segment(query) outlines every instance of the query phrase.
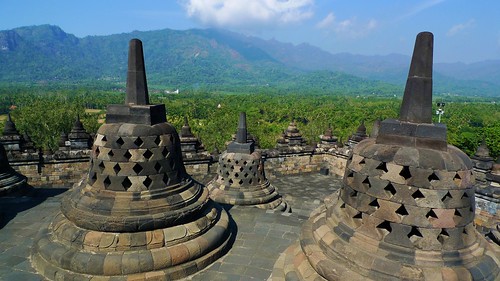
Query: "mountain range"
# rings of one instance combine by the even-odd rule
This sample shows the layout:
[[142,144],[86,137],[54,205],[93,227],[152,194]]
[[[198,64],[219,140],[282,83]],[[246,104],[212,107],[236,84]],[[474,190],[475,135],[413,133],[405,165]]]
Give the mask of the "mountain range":
[[[125,82],[128,42],[131,38],[140,38],[143,42],[149,84],[167,88],[207,87],[213,89],[222,89],[230,87],[274,87],[296,91],[303,89],[357,93],[368,93],[379,91],[391,94],[396,92],[400,94],[406,80],[410,60],[408,56],[396,54],[380,56],[368,56],[345,53],[332,54],[309,44],[296,45],[215,29],[207,29],[139,31],[103,36],[90,36],[79,38],[54,25],[42,25],[17,28],[0,32],[0,83],[75,83],[96,81],[114,83]],[[434,63],[434,92],[473,96],[500,96],[500,59],[469,64],[459,63]]]

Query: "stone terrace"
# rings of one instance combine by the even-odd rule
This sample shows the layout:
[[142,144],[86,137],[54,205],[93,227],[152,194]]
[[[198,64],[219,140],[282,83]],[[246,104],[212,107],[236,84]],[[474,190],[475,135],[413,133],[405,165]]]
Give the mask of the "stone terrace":
[[[302,223],[307,219],[312,211],[322,205],[323,198],[337,190],[341,184],[341,177],[316,174],[278,177],[272,180],[272,184],[277,188],[287,202],[291,205],[292,213],[273,212],[251,207],[232,206],[225,206],[236,223],[237,234],[232,246],[228,253],[213,264],[196,275],[186,278],[191,280],[267,280],[279,255],[298,238]],[[51,221],[54,214],[58,211],[61,198],[66,189],[62,188],[36,188],[30,197],[12,198],[14,197],[0,197],[0,280],[44,280],[41,276],[36,274],[29,261],[30,250],[37,232],[45,227]]]

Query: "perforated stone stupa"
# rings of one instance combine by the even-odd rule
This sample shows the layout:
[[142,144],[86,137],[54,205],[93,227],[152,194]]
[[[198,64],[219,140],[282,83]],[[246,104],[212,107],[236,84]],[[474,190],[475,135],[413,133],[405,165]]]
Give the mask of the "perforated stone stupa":
[[106,122],[98,131],[93,147],[90,170],[86,179],[69,191],[61,202],[61,211],[47,228],[41,231],[33,246],[32,263],[40,274],[51,280],[169,280],[182,278],[201,270],[223,254],[231,234],[228,225],[229,221],[227,213],[209,198],[207,189],[192,180],[185,170],[182,160],[179,137],[174,127],[166,121],[164,104],[152,106],[149,102],[141,41],[134,39],[130,41],[126,102],[124,105],[109,105],[107,111]]
[[0,196],[6,195],[8,193],[19,190],[26,186],[27,182],[27,178],[17,172],[10,166],[6,151],[3,145],[0,145]]
[[236,141],[231,142],[228,146],[227,150],[220,155],[219,160],[218,174],[214,179],[207,184],[211,197],[214,201],[226,204],[252,206],[265,209],[275,209],[281,211],[289,211],[289,207],[275,188],[266,177],[260,151],[256,150],[254,142],[247,142],[247,137],[246,114],[242,112],[240,114]]
[[377,138],[366,139],[355,146],[351,157],[348,161],[341,190],[325,200],[325,207],[319,210],[303,226],[299,243],[291,246],[276,262],[272,280],[479,280],[498,280],[499,268],[499,248],[488,243],[474,228],[474,181],[471,161],[462,151],[446,143],[446,127],[441,124],[431,124],[433,35],[428,32],[418,34],[400,114],[399,120],[387,119],[382,122]]

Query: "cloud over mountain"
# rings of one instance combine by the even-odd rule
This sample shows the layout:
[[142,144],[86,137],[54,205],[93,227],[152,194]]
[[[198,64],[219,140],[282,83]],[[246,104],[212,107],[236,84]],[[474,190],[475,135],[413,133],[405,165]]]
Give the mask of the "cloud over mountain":
[[185,0],[183,4],[188,16],[197,20],[206,26],[225,27],[233,27],[250,28],[258,26],[270,26],[280,24],[280,25],[300,22],[313,16],[312,7],[314,4],[314,0],[290,0],[286,1],[280,0],[254,0],[250,1],[244,0]]

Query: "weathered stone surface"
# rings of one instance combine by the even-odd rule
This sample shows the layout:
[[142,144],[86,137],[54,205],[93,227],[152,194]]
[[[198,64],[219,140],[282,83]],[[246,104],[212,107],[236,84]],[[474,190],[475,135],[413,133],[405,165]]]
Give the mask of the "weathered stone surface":
[[235,141],[230,143],[226,152],[222,153],[219,158],[219,167],[217,175],[206,185],[210,192],[210,196],[214,201],[226,204],[252,206],[267,209],[274,209],[289,212],[290,210],[286,203],[274,187],[269,182],[265,175],[264,164],[261,158],[260,150],[254,150],[253,142],[247,142],[246,114],[241,113],[239,121],[238,130],[239,134]]
[[[122,280],[143,280],[148,276],[167,280],[183,278],[205,267],[224,253],[232,234],[227,213],[208,197],[208,190],[193,180],[187,173],[183,164],[179,137],[172,125],[160,121],[165,119],[164,113],[149,109],[147,93],[142,55],[142,47],[139,40],[131,40],[131,51],[133,58],[129,58],[129,71],[127,93],[127,104],[118,110],[121,115],[99,129],[93,150],[89,172],[85,180],[75,187],[62,199],[61,211],[45,231],[41,232],[35,243],[32,259],[33,266],[48,279],[67,280],[91,279]],[[66,253],[75,252],[69,263]],[[142,117],[136,118],[134,111],[138,108]],[[124,120],[134,120],[129,123],[120,123],[122,116]],[[144,79],[137,82],[137,77]],[[118,112],[111,110],[111,115]]]
[[[354,147],[352,154],[347,161],[343,185],[337,194],[332,195],[332,199],[303,225],[299,246],[291,246],[279,261],[285,263],[274,270],[271,280],[280,280],[281,276],[292,276],[299,280],[444,280],[457,276],[467,279],[470,275],[473,280],[497,280],[500,273],[498,251],[474,231],[473,221],[474,213],[474,200],[470,192],[473,188],[472,164],[464,153],[446,143],[446,126],[431,124],[432,92],[432,34],[426,32],[418,35],[402,106],[399,120],[386,120],[381,123],[377,138],[364,140]],[[286,266],[294,260],[295,269]],[[442,271],[443,266],[451,270]]]

